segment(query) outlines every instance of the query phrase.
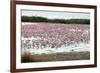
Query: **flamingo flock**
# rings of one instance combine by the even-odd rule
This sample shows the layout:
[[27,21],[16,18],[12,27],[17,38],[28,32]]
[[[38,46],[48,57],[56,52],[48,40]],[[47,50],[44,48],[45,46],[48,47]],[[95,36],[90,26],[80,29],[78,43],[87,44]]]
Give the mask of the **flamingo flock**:
[[48,23],[22,23],[21,28],[21,48],[23,51],[27,51],[26,50],[33,53],[39,54],[43,53],[47,53],[48,55],[48,53],[57,52],[66,52],[75,51],[73,52],[78,51],[89,51],[89,46],[90,36],[89,27],[90,29],[89,25],[83,24],[64,24]]

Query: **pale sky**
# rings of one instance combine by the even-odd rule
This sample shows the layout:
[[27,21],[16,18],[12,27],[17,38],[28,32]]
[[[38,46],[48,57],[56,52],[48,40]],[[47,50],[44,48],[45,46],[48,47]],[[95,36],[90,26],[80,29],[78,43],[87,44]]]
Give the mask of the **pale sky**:
[[40,16],[45,17],[51,19],[76,19],[74,18],[83,19],[90,19],[90,13],[78,12],[74,12],[60,11],[51,11],[37,10],[22,10],[21,14],[22,12],[22,16]]

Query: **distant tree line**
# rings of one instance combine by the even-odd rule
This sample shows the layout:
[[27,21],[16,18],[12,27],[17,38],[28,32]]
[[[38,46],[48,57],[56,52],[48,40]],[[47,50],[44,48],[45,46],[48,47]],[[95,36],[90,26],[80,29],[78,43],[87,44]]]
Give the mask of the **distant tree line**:
[[42,22],[53,23],[57,23],[70,24],[90,24],[90,20],[88,19],[49,19],[45,17],[37,16],[21,16],[21,21],[24,22]]

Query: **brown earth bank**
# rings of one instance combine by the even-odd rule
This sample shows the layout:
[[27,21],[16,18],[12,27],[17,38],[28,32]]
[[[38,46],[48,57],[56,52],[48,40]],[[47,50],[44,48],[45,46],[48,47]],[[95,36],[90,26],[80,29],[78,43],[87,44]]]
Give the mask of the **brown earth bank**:
[[33,62],[42,62],[55,61],[65,61],[78,60],[89,60],[90,58],[90,52],[86,51],[84,52],[67,52],[59,53],[45,54],[36,54],[32,55],[29,53],[24,53],[21,57],[21,61],[22,63]]

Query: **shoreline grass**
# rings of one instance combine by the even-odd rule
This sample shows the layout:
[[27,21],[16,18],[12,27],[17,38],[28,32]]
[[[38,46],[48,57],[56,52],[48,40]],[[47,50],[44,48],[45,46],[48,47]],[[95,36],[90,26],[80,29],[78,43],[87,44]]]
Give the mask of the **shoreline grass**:
[[22,63],[33,62],[42,62],[55,61],[64,61],[77,60],[89,60],[90,58],[90,52],[86,51],[87,52],[65,52],[59,53],[45,54],[37,54],[31,55],[33,54],[27,53],[27,52],[21,55],[21,61]]

